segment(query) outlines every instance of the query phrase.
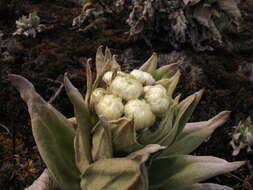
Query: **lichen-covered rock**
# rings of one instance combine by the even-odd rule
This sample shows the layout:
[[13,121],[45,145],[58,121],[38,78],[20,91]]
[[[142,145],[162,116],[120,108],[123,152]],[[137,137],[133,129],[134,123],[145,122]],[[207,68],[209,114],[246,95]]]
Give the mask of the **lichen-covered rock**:
[[177,49],[181,47],[185,44],[189,44],[197,51],[212,50],[215,43],[218,46],[224,46],[223,41],[223,32],[227,30],[235,30],[238,25],[241,15],[236,3],[235,0],[209,1],[200,0],[196,1],[190,0],[132,0],[128,1],[124,0],[114,0],[109,2],[97,3],[93,3],[88,6],[86,4],[84,10],[79,17],[75,18],[72,25],[83,28],[82,31],[92,30],[92,26],[96,30],[98,25],[103,26],[108,26],[110,18],[117,18],[123,23],[127,23],[129,26],[129,37],[134,40],[143,40],[150,46],[156,43],[165,44],[169,47]]

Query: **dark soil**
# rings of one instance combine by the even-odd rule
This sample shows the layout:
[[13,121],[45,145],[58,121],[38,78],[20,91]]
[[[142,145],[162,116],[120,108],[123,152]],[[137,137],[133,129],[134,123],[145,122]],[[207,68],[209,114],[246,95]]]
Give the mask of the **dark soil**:
[[[20,74],[30,80],[45,100],[50,101],[62,84],[63,73],[68,72],[73,83],[83,92],[85,88],[84,60],[90,57],[94,58],[96,50],[100,45],[108,46],[114,53],[119,55],[119,61],[126,71],[137,67],[155,51],[164,54],[169,53],[166,47],[156,47],[152,49],[139,42],[131,43],[124,34],[127,30],[125,25],[115,24],[104,30],[84,34],[71,28],[73,18],[80,14],[81,8],[74,4],[55,0],[46,0],[42,1],[36,0],[12,0],[12,4],[4,0],[0,0],[0,30],[4,35],[0,42],[0,123],[0,187],[4,190],[14,190],[22,189],[32,183],[40,174],[44,167],[33,138],[27,108],[17,92],[6,79],[8,73]],[[227,34],[228,38],[233,42],[234,48],[228,50],[218,49],[212,52],[195,53],[188,49],[178,53],[184,54],[188,59],[181,65],[182,79],[177,89],[184,97],[204,87],[205,93],[191,120],[196,121],[206,120],[223,110],[232,110],[231,119],[225,125],[216,130],[211,138],[193,153],[200,155],[211,155],[223,158],[229,161],[248,160],[248,164],[236,171],[226,175],[216,177],[210,181],[231,186],[238,190],[253,190],[253,159],[252,155],[248,155],[243,150],[238,157],[231,157],[232,149],[228,144],[231,138],[232,127],[249,115],[253,116],[253,79],[253,2],[249,0],[241,3],[241,7],[243,14],[243,30],[237,34]],[[41,23],[47,26],[47,31],[38,34],[36,38],[29,38],[21,36],[11,36],[16,29],[15,22],[23,14],[28,15],[31,11],[36,11],[41,19]],[[65,94],[63,89],[52,103],[61,112],[67,117],[71,117],[73,113],[72,107]]]

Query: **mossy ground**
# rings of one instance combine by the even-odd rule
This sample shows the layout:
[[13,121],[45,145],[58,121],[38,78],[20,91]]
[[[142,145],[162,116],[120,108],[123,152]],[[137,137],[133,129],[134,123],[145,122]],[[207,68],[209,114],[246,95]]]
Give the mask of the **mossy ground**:
[[[52,98],[62,83],[62,77],[65,72],[70,73],[71,79],[81,91],[85,90],[85,83],[84,60],[90,57],[94,58],[97,47],[101,45],[110,47],[114,53],[121,54],[127,49],[133,49],[136,61],[128,65],[124,63],[123,68],[136,67],[154,51],[168,53],[168,49],[164,47],[149,48],[141,42],[133,43],[126,38],[126,25],[115,24],[110,28],[92,33],[85,34],[71,28],[73,18],[80,14],[81,8],[71,3],[63,3],[63,1],[54,1],[24,0],[19,2],[18,6],[11,5],[2,7],[0,11],[0,31],[5,34],[0,42],[0,70],[1,74],[0,87],[0,139],[0,187],[4,190],[21,189],[30,184],[40,173],[44,166],[33,139],[27,109],[16,90],[12,87],[6,79],[7,73],[13,73],[23,75],[33,82],[38,92],[48,101]],[[244,17],[245,28],[242,33],[230,36],[233,40],[235,47],[231,50],[218,49],[212,52],[198,53],[192,52],[190,48],[185,50],[186,54],[192,59],[194,64],[183,70],[183,75],[177,91],[186,96],[204,87],[205,93],[191,120],[196,121],[205,120],[224,110],[232,110],[231,120],[216,131],[211,138],[193,153],[200,155],[212,155],[232,161],[241,160],[249,160],[248,164],[233,173],[216,177],[210,181],[231,186],[238,190],[249,190],[253,188],[253,180],[252,155],[247,155],[244,151],[237,157],[231,157],[232,149],[228,144],[230,140],[232,128],[239,120],[244,119],[249,115],[253,116],[253,85],[248,77],[248,73],[238,73],[238,68],[252,62],[253,37],[253,2],[247,1],[241,3]],[[48,30],[37,35],[35,39],[11,35],[15,30],[15,20],[24,14],[28,14],[36,10],[41,19],[41,23],[47,26]],[[71,117],[73,112],[72,107],[63,90],[56,98],[52,104],[66,116]],[[194,75],[193,67],[201,69],[200,75]],[[187,74],[192,71],[193,75],[189,78]],[[0,5],[7,2],[0,0]],[[3,10],[7,14],[1,14]],[[193,78],[198,76],[202,78]],[[8,131],[3,127],[7,127]]]

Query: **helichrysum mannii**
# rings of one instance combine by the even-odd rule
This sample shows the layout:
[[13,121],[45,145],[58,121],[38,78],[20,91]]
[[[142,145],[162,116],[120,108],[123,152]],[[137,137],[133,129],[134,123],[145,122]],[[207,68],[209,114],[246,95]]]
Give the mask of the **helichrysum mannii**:
[[[128,73],[120,72],[120,67],[115,58],[107,48],[104,55],[101,46],[96,53],[96,77],[93,82],[89,61],[86,65],[87,81],[87,90],[84,98],[65,75],[64,82],[66,91],[74,107],[75,118],[71,122],[38,95],[30,82],[21,76],[15,75],[9,75],[9,80],[19,91],[22,97],[27,104],[31,118],[33,134],[42,158],[46,165],[51,177],[61,189],[72,190],[145,190],[149,189],[170,190],[192,190],[209,188],[214,189],[230,189],[229,187],[212,184],[198,184],[198,182],[217,175],[235,170],[245,162],[234,162],[230,163],[222,159],[209,156],[195,156],[187,155],[211,135],[214,130],[228,119],[229,111],[222,112],[210,120],[196,123],[187,123],[190,117],[199,101],[203,91],[201,90],[181,101],[179,96],[173,98],[173,92],[178,82],[180,75],[176,65],[172,64],[157,68],[157,57],[155,53],[140,68]],[[33,186],[33,190],[39,188]]]

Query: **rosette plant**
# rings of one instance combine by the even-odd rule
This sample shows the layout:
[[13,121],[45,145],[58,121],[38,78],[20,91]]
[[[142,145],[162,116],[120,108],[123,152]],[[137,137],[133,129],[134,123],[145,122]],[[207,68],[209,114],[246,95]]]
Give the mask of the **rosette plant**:
[[[49,189],[57,186],[63,190],[167,190],[171,190],[230,189],[229,187],[215,184],[199,184],[199,182],[220,174],[232,171],[241,166],[245,162],[234,162],[230,163],[222,159],[210,156],[195,156],[187,155],[191,152],[210,136],[213,131],[227,120],[230,112],[224,111],[207,121],[192,123],[187,123],[201,97],[203,89],[181,101],[179,96],[173,98],[173,92],[178,82],[180,74],[175,63],[157,68],[157,54],[153,54],[140,68],[128,73],[120,72],[120,66],[107,47],[104,54],[101,47],[99,47],[96,56],[96,76],[93,82],[89,60],[86,65],[87,81],[87,90],[84,98],[71,83],[66,74],[64,79],[65,89],[74,107],[75,117],[70,119],[66,118],[37,94],[32,84],[24,78],[18,75],[9,74],[9,80],[19,91],[23,100],[27,103],[32,122],[32,131],[40,153],[48,169],[29,189]],[[53,185],[48,185],[53,181]]]

